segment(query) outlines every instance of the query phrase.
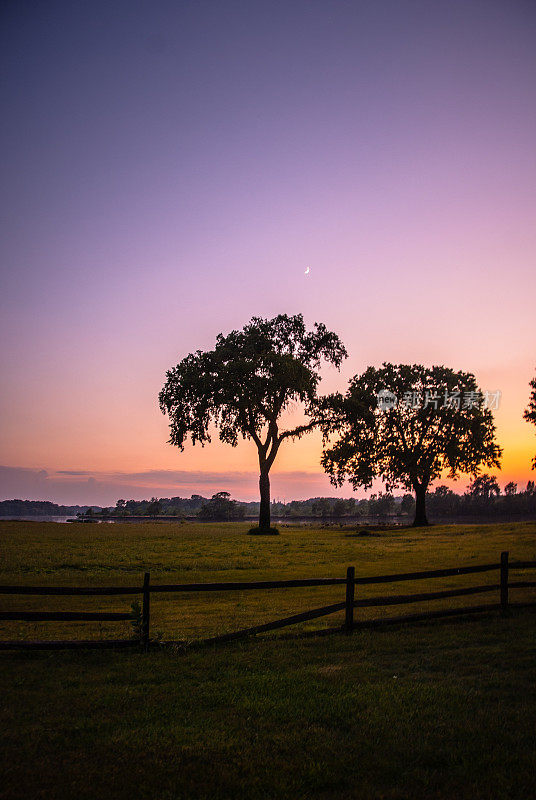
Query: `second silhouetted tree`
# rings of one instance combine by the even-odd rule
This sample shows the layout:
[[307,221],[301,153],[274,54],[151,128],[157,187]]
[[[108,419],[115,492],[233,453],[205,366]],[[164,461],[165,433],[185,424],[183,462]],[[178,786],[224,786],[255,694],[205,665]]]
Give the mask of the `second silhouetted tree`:
[[[320,407],[326,446],[321,460],[334,485],[341,485],[347,478],[353,487],[370,487],[375,479],[381,478],[389,491],[400,486],[414,491],[416,501],[414,526],[427,525],[426,496],[429,485],[444,472],[452,479],[463,473],[477,475],[481,465],[498,466],[501,450],[495,441],[495,428],[491,411],[486,408],[473,375],[441,366],[396,365],[386,363],[380,368],[369,367],[363,374],[354,377],[345,396],[337,394],[323,400]],[[330,445],[331,435],[338,435],[339,439]]]

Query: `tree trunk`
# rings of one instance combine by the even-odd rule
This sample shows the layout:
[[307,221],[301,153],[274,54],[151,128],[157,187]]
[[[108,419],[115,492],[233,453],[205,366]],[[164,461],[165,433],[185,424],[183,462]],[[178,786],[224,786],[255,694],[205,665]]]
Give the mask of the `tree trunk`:
[[422,483],[420,484],[414,484],[416,502],[415,517],[413,524],[414,527],[426,526],[429,524],[427,519],[426,510],[426,500],[427,484]]
[[259,481],[260,495],[259,529],[266,531],[270,529],[270,483],[268,470],[261,470]]

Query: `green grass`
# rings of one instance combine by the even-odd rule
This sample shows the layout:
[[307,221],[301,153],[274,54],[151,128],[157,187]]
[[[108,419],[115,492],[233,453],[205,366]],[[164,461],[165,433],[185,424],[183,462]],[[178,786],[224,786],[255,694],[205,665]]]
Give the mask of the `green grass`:
[[[534,796],[536,683],[535,611],[515,609],[510,617],[488,616],[305,638],[265,637],[218,647],[157,649],[152,651],[1,652],[2,800],[123,798],[240,800],[317,799],[455,800],[525,799]],[[139,584],[146,568],[156,583],[339,576],[353,563],[359,576],[497,561],[501,550],[509,550],[512,559],[536,559],[536,523],[380,531],[362,538],[340,529],[282,529],[279,537],[248,537],[246,525],[133,524],[100,526],[0,522],[1,583],[67,585]],[[152,597],[153,629],[161,628],[165,638],[195,638],[240,627],[342,599],[345,587]],[[82,637],[128,635],[128,626],[4,623],[0,638]],[[3,608],[125,609],[131,598],[54,598],[1,596]],[[495,573],[358,589],[368,596],[497,581]],[[310,625],[340,624],[341,614]],[[496,593],[476,597],[476,603],[497,601]],[[512,598],[534,597],[533,589]],[[430,610],[447,602],[425,604]]]
[[380,798],[416,800],[431,798],[526,800],[534,795],[534,720],[536,683],[534,629],[536,614],[524,610],[507,619],[495,618],[409,626],[378,632],[367,631],[296,640],[261,640],[180,654],[170,651],[146,653],[104,652],[3,655],[1,719],[5,765],[0,794],[5,800],[40,798],[154,798],[158,800],[294,798]]
[[[144,570],[150,570],[152,583],[241,581],[319,577],[345,577],[347,565],[355,565],[357,576],[374,575],[499,561],[500,551],[509,549],[512,559],[536,559],[536,522],[469,526],[439,526],[426,529],[392,529],[374,531],[372,536],[354,536],[355,531],[338,529],[282,528],[279,536],[247,536],[248,524],[191,524],[161,523],[97,525],[26,522],[0,522],[0,544],[3,556],[0,571],[0,584],[89,585],[142,585]],[[153,632],[160,631],[166,639],[194,639],[260,623],[345,599],[343,586],[332,587],[244,592],[153,595],[151,611]],[[0,624],[0,638],[116,638],[130,635],[129,623],[9,623]],[[3,607],[10,610],[101,610],[128,611],[135,597],[87,598],[0,596]],[[497,572],[446,579],[371,586],[358,590],[365,595],[412,592],[498,582]],[[497,601],[496,594],[450,600],[450,606]],[[301,628],[329,627],[340,623],[341,614],[305,624]],[[407,613],[437,608],[446,601],[439,601],[402,608]],[[395,609],[358,611],[361,618],[400,613]]]

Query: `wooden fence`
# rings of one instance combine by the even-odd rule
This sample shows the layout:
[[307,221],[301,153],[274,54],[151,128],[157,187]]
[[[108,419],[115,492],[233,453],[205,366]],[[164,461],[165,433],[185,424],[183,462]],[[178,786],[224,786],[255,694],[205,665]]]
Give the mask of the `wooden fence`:
[[[150,573],[145,573],[142,586],[100,587],[0,586],[0,595],[95,596],[142,595],[142,604],[139,637],[115,640],[45,641],[0,641],[0,649],[29,648],[47,649],[58,648],[149,646],[150,642],[150,594],[167,593],[189,593],[258,590],[345,585],[345,597],[343,601],[303,612],[281,619],[202,640],[206,643],[224,642],[282,628],[344,611],[344,624],[332,630],[344,630],[347,634],[358,628],[497,610],[507,611],[510,606],[520,607],[535,606],[536,602],[512,603],[509,598],[510,589],[536,588],[536,581],[510,580],[510,570],[536,568],[536,561],[509,562],[509,552],[502,552],[499,562],[495,563],[368,577],[355,577],[355,567],[348,567],[346,577],[244,582],[174,584],[150,584]],[[499,583],[410,594],[399,594],[367,598],[355,595],[357,587],[374,584],[431,579],[494,571],[499,573]],[[486,593],[497,593],[499,602],[444,609],[387,618],[355,621],[354,609],[419,603],[448,598],[477,595]],[[136,621],[132,612],[8,611],[0,611],[0,620],[55,621]]]

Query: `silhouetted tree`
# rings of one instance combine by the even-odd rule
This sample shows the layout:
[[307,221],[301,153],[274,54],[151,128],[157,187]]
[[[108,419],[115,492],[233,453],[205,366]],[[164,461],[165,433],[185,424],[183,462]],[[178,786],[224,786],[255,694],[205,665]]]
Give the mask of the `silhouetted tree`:
[[[347,478],[355,489],[359,486],[370,487],[374,479],[381,478],[389,491],[401,485],[415,491],[416,505],[414,525],[427,525],[426,494],[429,485],[446,470],[452,479],[460,473],[478,474],[481,464],[498,467],[502,449],[495,443],[495,428],[491,411],[484,407],[484,402],[473,375],[440,366],[428,368],[421,365],[395,365],[386,363],[380,368],[369,367],[363,374],[354,377],[345,396],[337,393],[318,404],[325,443],[322,463],[334,485],[342,485]],[[339,440],[329,446],[333,434],[339,434]]]
[[214,494],[209,502],[204,504],[200,510],[198,515],[201,519],[225,521],[244,519],[245,513],[245,508],[232,499],[228,492],[223,491]]
[[118,499],[116,503],[115,512],[120,515],[124,515],[126,508],[126,501],[123,499]]
[[414,512],[415,504],[415,500],[411,494],[404,494],[402,498],[401,504],[400,508],[401,508],[402,513],[409,515]]
[[[528,408],[524,411],[524,419],[536,425],[536,376],[529,384],[532,390],[529,400]],[[536,469],[536,454],[533,459],[532,465],[532,469]]]
[[337,499],[333,502],[332,511],[332,516],[339,518],[351,514],[355,514],[356,504],[353,498],[348,499],[344,499]]
[[337,336],[316,322],[313,331],[306,331],[302,315],[291,316],[280,315],[270,320],[255,317],[241,330],[218,336],[214,350],[205,352],[199,351],[189,355],[167,373],[167,380],[159,396],[160,409],[170,417],[170,443],[182,448],[189,435],[193,444],[210,442],[209,425],[213,424],[218,428],[220,440],[236,447],[239,437],[253,440],[258,449],[260,501],[259,532],[270,531],[270,490],[269,473],[281,444],[286,439],[298,438],[319,423],[316,419],[288,430],[279,431],[279,418],[292,402],[303,402],[306,415],[312,410],[317,396],[317,387],[320,380],[318,370],[322,359],[339,367],[347,352]]
[[328,498],[320,498],[312,503],[311,509],[313,516],[321,516],[322,518],[326,518],[333,515],[332,505]]
[[499,496],[500,490],[496,477],[485,474],[475,477],[475,480],[469,485],[468,494],[474,497],[489,499],[494,496]]
[[153,497],[150,502],[146,509],[146,514],[150,516],[156,516],[160,514],[162,510],[161,503],[157,497]]
[[394,511],[395,505],[393,496],[388,492],[386,493],[380,492],[374,504],[374,513],[381,517],[390,516]]
[[346,513],[347,507],[346,503],[344,499],[338,499],[333,503],[332,510],[332,516],[336,518],[343,517]]
[[514,513],[516,510],[520,510],[520,499],[522,504],[523,498],[518,498],[517,491],[517,484],[511,480],[504,486],[504,497],[500,499],[502,501],[499,505],[500,509],[506,512]]
[[460,497],[455,492],[445,485],[441,485],[428,495],[428,505],[431,511],[440,515],[452,515],[456,513],[459,507],[460,501]]

